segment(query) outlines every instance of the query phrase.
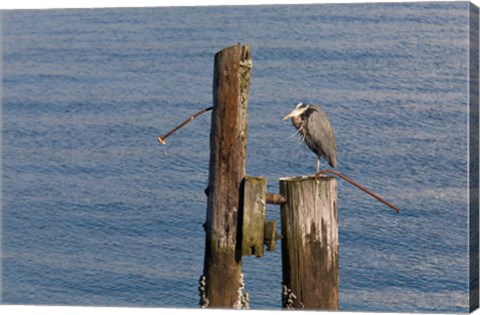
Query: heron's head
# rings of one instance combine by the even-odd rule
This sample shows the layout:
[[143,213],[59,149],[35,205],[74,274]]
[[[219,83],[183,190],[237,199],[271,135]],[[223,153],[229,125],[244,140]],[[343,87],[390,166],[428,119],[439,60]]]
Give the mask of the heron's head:
[[287,120],[289,118],[293,118],[300,117],[309,107],[309,105],[305,103],[299,103],[292,112],[291,112],[284,117],[283,120]]
[[305,103],[299,103],[293,111],[286,115],[283,119],[283,120],[287,120],[288,118],[292,118],[292,123],[295,128],[301,130],[301,125],[302,127],[304,117],[302,116],[307,109],[309,108],[309,105]]

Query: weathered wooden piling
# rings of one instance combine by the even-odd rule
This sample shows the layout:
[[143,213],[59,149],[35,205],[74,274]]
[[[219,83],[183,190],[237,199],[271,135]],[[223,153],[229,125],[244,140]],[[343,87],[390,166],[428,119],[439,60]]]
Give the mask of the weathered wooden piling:
[[241,240],[239,240],[239,210],[241,206],[240,191],[241,184],[246,174],[247,114],[250,74],[251,67],[250,52],[250,47],[238,45],[226,48],[216,54],[214,62],[213,95],[213,107],[210,138],[210,157],[207,211],[205,227],[206,233],[204,272],[200,282],[201,302],[202,307],[219,307],[223,308],[238,307],[244,307],[246,302],[241,290],[243,283],[241,272]]
[[339,246],[338,235],[337,196],[337,180],[333,177],[321,177],[317,180],[313,177],[290,177],[280,179],[280,194],[284,196],[286,200],[281,206],[282,254],[282,266],[283,282],[282,303],[284,308],[338,310],[339,304],[338,287],[339,283],[338,262]]
[[[215,54],[213,84],[213,106],[199,111],[164,135],[158,135],[157,140],[164,145],[167,137],[200,115],[213,109],[211,122],[209,180],[205,193],[208,198],[206,220],[203,226],[206,231],[204,269],[199,281],[200,305],[204,307],[235,308],[248,308],[248,294],[243,292],[244,285],[241,270],[241,257],[254,255],[260,257],[264,255],[264,245],[269,252],[275,250],[277,240],[282,239],[283,308],[300,308],[334,310],[339,309],[338,284],[338,251],[337,182],[335,177],[320,177],[326,173],[336,175],[399,212],[400,209],[337,171],[324,169],[309,177],[294,177],[280,179],[280,194],[273,194],[266,191],[266,178],[246,176],[247,134],[247,112],[251,71],[250,46],[237,44]],[[276,221],[266,221],[266,204],[281,205],[281,236],[277,232]]]

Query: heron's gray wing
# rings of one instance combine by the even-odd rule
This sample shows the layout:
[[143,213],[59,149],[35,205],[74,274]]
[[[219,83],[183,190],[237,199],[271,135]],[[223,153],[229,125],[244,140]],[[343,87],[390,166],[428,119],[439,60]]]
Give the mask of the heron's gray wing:
[[309,148],[319,156],[326,158],[329,163],[332,167],[336,167],[336,141],[333,129],[325,113],[318,107],[312,104],[305,113],[306,117],[303,128],[304,127],[305,141]]

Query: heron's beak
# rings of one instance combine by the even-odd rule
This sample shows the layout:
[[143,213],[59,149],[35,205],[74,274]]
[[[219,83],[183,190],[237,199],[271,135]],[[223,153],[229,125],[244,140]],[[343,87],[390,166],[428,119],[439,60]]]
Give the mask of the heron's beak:
[[305,110],[304,108],[297,108],[295,109],[284,117],[283,120],[287,120],[287,119],[292,117],[301,115]]
[[294,113],[292,112],[288,114],[284,117],[283,116],[283,120],[287,120],[289,118],[295,116],[291,113]]

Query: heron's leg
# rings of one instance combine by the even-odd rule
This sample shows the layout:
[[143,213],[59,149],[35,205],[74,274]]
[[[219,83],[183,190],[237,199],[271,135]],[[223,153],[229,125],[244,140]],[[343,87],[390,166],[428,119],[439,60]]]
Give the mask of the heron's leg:
[[317,174],[320,170],[320,158],[317,157]]

